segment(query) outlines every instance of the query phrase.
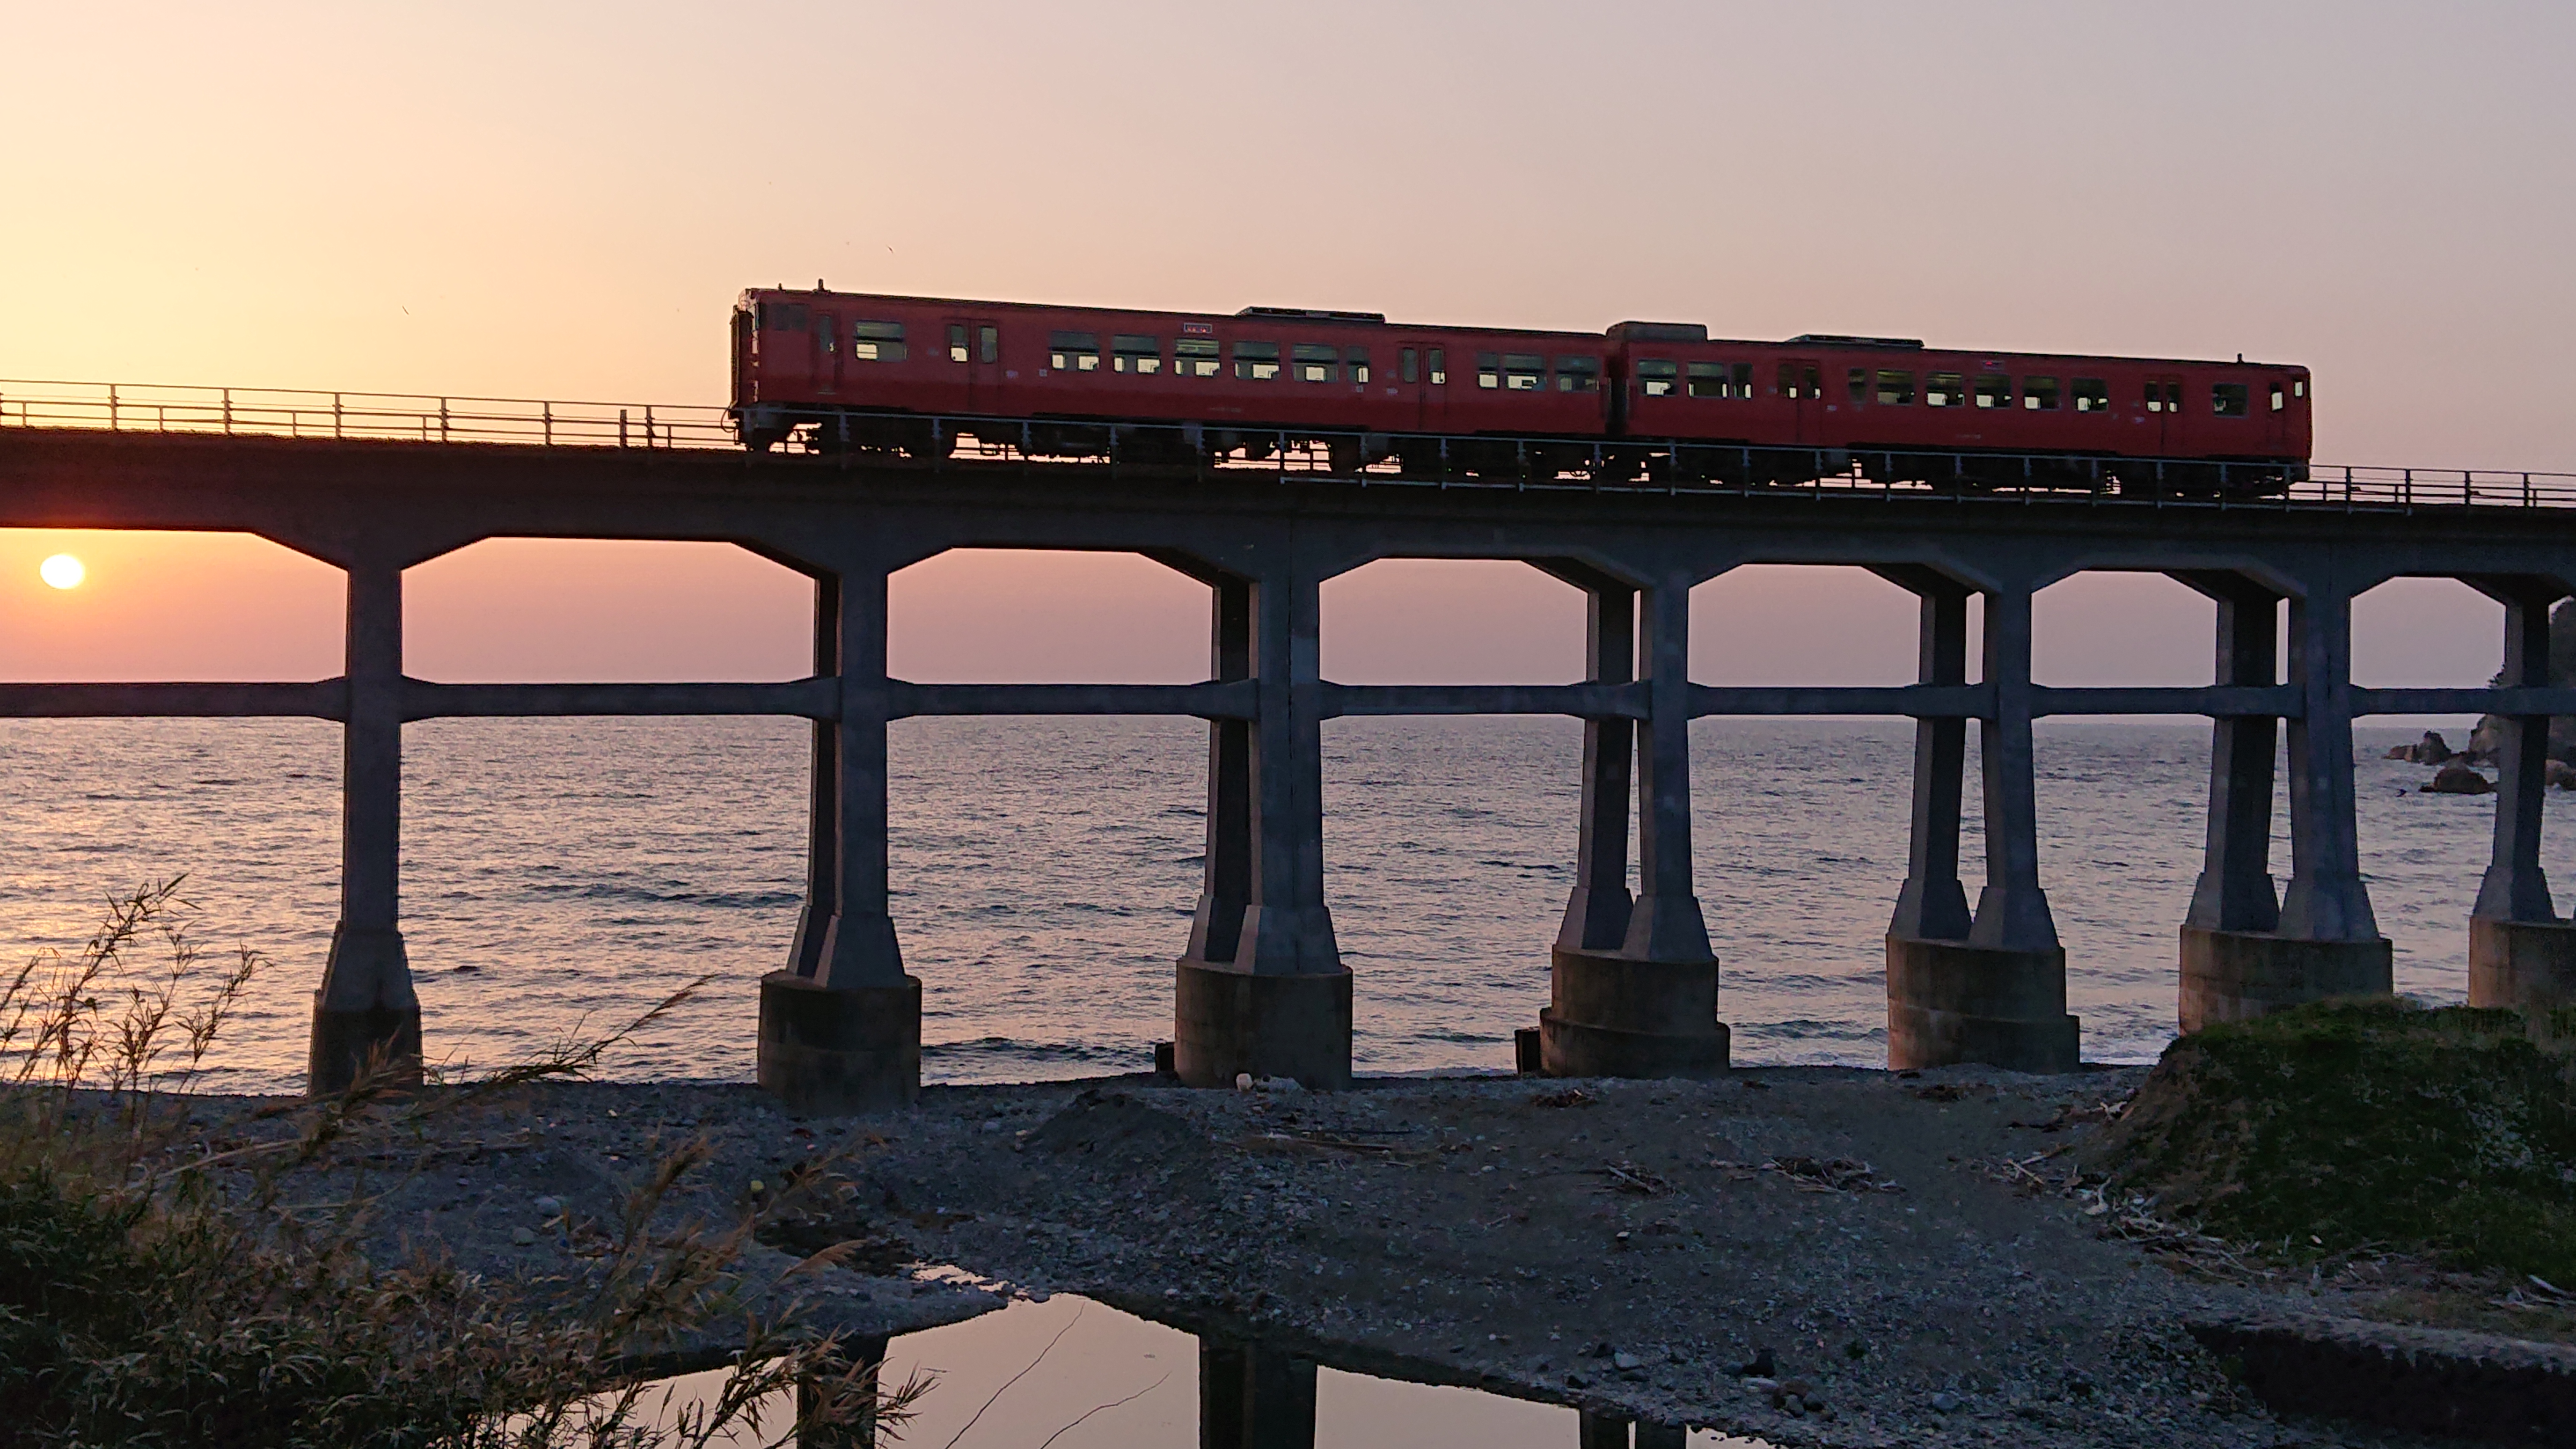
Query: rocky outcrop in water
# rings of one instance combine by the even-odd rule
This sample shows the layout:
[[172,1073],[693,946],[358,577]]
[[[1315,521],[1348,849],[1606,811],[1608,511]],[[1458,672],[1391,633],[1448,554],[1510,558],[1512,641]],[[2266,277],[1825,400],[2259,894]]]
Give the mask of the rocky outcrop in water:
[[2465,764],[2451,763],[2443,766],[2429,782],[2419,787],[2419,792],[2467,795],[2481,795],[2494,792],[2495,786],[2485,775]]
[[2442,734],[2428,730],[2419,742],[2395,746],[2386,753],[2386,758],[2430,765],[2443,765],[2455,757]]

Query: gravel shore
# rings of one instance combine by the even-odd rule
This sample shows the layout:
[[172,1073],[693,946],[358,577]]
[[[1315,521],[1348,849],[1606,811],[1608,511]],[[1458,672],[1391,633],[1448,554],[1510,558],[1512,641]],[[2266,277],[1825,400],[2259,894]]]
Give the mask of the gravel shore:
[[[2142,1067],[2034,1078],[1973,1067],[1920,1074],[1796,1067],[1702,1083],[1440,1078],[1369,1080],[1347,1093],[1189,1091],[1143,1078],[926,1090],[918,1110],[865,1118],[799,1119],[744,1085],[547,1083],[435,1118],[423,1134],[362,1140],[311,1170],[324,1197],[367,1168],[385,1244],[429,1245],[496,1275],[560,1274],[664,1151],[703,1138],[713,1156],[670,1197],[665,1215],[726,1221],[789,1194],[745,1268],[761,1282],[828,1242],[862,1241],[848,1266],[795,1280],[822,1320],[862,1332],[900,1332],[981,1312],[1003,1292],[1077,1291],[1183,1323],[1339,1346],[1344,1357],[1660,1422],[1698,1424],[1788,1445],[2016,1444],[2138,1446],[2403,1442],[2273,1419],[2236,1392],[2183,1326],[2196,1316],[2340,1312],[2333,1289],[2216,1281],[2176,1270],[2106,1231],[2099,1204],[2042,1190],[2008,1164],[2072,1145],[2145,1075]],[[271,1130],[248,1099],[207,1099],[198,1109],[245,1137]],[[984,1285],[923,1282],[917,1263],[957,1265]]]

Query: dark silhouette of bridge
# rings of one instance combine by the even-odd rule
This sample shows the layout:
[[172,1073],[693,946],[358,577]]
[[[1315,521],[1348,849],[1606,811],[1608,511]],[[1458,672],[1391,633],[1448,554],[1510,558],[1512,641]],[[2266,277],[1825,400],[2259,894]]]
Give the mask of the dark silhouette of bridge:
[[[1555,474],[1424,476],[1333,469],[1323,448],[1131,466],[1105,424],[1097,454],[1033,460],[1013,447],[1007,421],[940,419],[964,444],[931,458],[815,450],[753,456],[731,446],[720,410],[0,383],[0,526],[253,532],[346,571],[346,669],[321,682],[0,685],[0,716],[309,716],[345,727],[341,913],[315,998],[310,1086],[345,1086],[373,1051],[416,1062],[423,1032],[397,910],[403,725],[449,716],[777,714],[814,722],[808,894],[793,941],[760,993],[759,1079],[800,1106],[841,1111],[909,1101],[919,1086],[920,995],[887,912],[887,724],[921,714],[1181,714],[1210,722],[1205,882],[1176,966],[1173,1068],[1192,1085],[1276,1075],[1327,1088],[1350,1080],[1351,994],[1324,894],[1320,726],[1349,714],[1559,713],[1585,720],[1576,883],[1553,941],[1553,988],[1523,1065],[1564,1075],[1712,1074],[1728,1064],[1716,954],[1693,887],[1687,726],[1716,715],[1903,715],[1917,727],[1909,872],[1892,889],[1887,954],[1892,1064],[1980,1061],[2043,1072],[2076,1066],[2080,1039],[2037,851],[2032,722],[2047,715],[2186,715],[2214,721],[2206,864],[2180,934],[2179,1022],[2186,1029],[2329,995],[2389,993],[2392,961],[2362,878],[2355,820],[2352,721],[2374,713],[2489,712],[2505,719],[2493,854],[2469,925],[2473,1003],[2561,1002],[2576,992],[2576,927],[2556,916],[2538,860],[2548,717],[2576,713],[2576,691],[2547,686],[2547,611],[2576,581],[2576,477],[2317,468],[2279,497],[2175,497],[2130,473],[2087,488],[1945,489],[1855,455],[1816,454],[1806,483],[1748,488]],[[492,536],[729,541],[815,579],[814,674],[775,684],[432,684],[404,674],[401,594],[406,568]],[[1193,685],[921,685],[886,674],[887,578],[911,563],[960,547],[1135,551],[1210,587],[1211,672]],[[1328,578],[1385,557],[1519,559],[1586,591],[1588,678],[1559,686],[1341,686],[1319,675],[1318,588]],[[1692,684],[1686,673],[1690,589],[1750,563],[1860,565],[1919,598],[1920,681],[1889,688],[1751,688]],[[2162,572],[2216,602],[2213,682],[2194,688],[2048,688],[2031,680],[2032,595],[2085,570]],[[2502,680],[2484,689],[2357,689],[2350,680],[2350,600],[2397,576],[2460,578],[2505,605]],[[1958,874],[1965,753],[1977,721],[1987,873],[1973,905]],[[2270,853],[2276,744],[2287,733],[2290,875],[2276,888]],[[1969,663],[1970,598],[1983,601],[1978,668]]]

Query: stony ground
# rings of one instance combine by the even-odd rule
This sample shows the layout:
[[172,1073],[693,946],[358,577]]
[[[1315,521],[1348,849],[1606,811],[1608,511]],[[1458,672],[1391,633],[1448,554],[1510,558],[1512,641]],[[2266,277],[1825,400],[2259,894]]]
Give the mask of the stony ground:
[[[2341,1310],[2334,1289],[2178,1269],[2119,1236],[2120,1216],[2083,1197],[2033,1189],[2054,1159],[2139,1082],[2143,1068],[2037,1079],[1973,1068],[1914,1074],[1812,1068],[1746,1072],[1712,1083],[1539,1082],[1507,1078],[1387,1079],[1344,1093],[1190,1091],[1144,1079],[929,1090],[915,1112],[803,1121],[746,1086],[545,1084],[338,1155],[313,1193],[328,1198],[365,1166],[387,1243],[435,1244],[490,1272],[554,1273],[592,1249],[631,1185],[676,1143],[703,1138],[713,1155],[665,1211],[727,1221],[767,1204],[770,1224],[750,1266],[765,1279],[820,1246],[859,1239],[848,1266],[800,1278],[825,1319],[867,1332],[899,1331],[970,1314],[998,1300],[972,1289],[919,1282],[907,1263],[951,1264],[1024,1292],[1078,1291],[1181,1321],[1334,1346],[1353,1366],[1405,1365],[1441,1378],[1792,1444],[2298,1445],[2373,1441],[2325,1426],[2279,1424],[2239,1397],[2181,1326],[2199,1313]],[[247,1136],[271,1130],[238,1103],[208,1103]]]

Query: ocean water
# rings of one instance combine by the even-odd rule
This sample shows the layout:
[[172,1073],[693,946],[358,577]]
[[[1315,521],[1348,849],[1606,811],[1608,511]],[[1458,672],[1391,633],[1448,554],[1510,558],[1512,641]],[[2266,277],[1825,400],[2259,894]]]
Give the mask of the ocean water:
[[[791,720],[575,720],[427,721],[408,730],[403,912],[432,1057],[469,1069],[519,1060],[563,1039],[618,1027],[693,977],[712,977],[696,999],[611,1052],[604,1070],[619,1077],[748,1078],[758,976],[783,962],[801,896],[807,727]],[[1200,869],[1205,726],[1182,719],[906,720],[892,731],[894,909],[910,968],[926,982],[925,1073],[936,1081],[1008,1080],[1140,1069],[1170,1029],[1171,960],[1184,945]],[[255,948],[270,960],[214,1054],[213,1086],[284,1089],[299,1082],[310,1001],[336,911],[338,728],[314,721],[0,721],[0,960],[80,946],[110,894],[183,872],[201,949]],[[1509,1066],[1511,1030],[1534,1022],[1547,993],[1547,952],[1571,877],[1581,725],[1564,719],[1340,719],[1325,727],[1328,897],[1355,984],[1358,1067],[1375,1072]],[[1906,721],[1702,720],[1693,726],[1696,884],[1724,971],[1721,1003],[1741,1061],[1876,1063],[1884,1058],[1883,930],[1904,870],[1912,729]],[[2173,1029],[2176,940],[2203,843],[2207,725],[2042,722],[2038,737],[2042,863],[2091,1060],[2151,1060]],[[2412,730],[2363,729],[2360,807],[2365,867],[2402,990],[2436,1001],[2464,996],[2467,913],[2488,854],[2492,801],[2415,793],[2426,770],[2377,757]],[[2547,833],[2543,860],[2561,886],[2576,879],[2568,831]],[[1963,863],[1972,898],[1982,866],[1972,817]],[[2286,802],[2279,803],[2274,872],[2287,878]]]

